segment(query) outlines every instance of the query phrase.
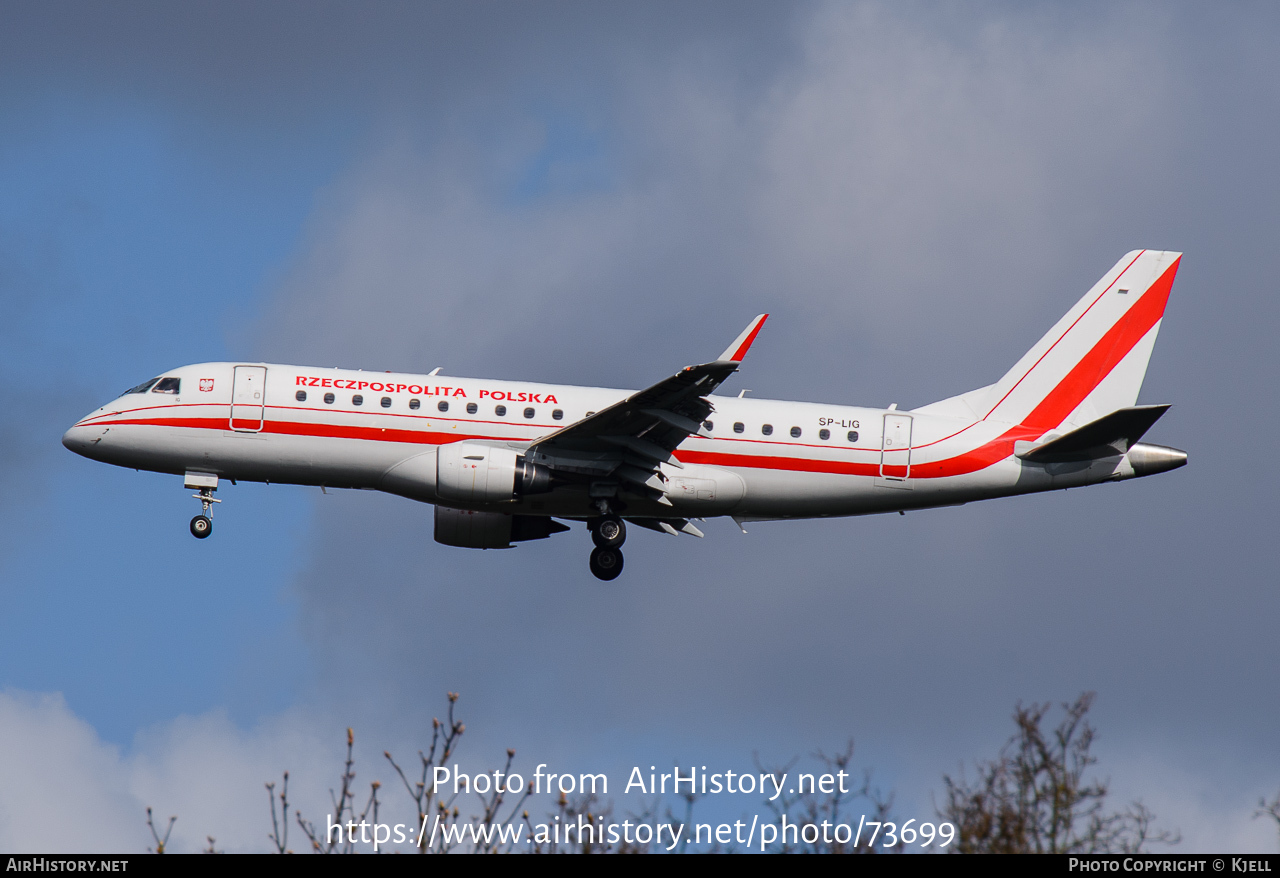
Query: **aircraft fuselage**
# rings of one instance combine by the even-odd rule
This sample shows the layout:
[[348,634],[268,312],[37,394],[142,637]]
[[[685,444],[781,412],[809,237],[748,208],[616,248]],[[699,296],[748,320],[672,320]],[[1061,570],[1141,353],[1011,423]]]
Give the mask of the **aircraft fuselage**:
[[[127,393],[86,417],[68,431],[63,444],[85,457],[126,467],[181,475],[195,470],[225,479],[389,491],[427,502],[452,505],[427,478],[404,485],[393,478],[398,466],[450,442],[475,441],[524,448],[534,440],[627,398],[628,390],[259,364],[206,363],[164,373],[180,380],[180,394]],[[1078,486],[1138,475],[1124,454],[1079,464],[1032,464],[1013,457],[1015,440],[1040,438],[1013,425],[882,409],[762,399],[712,396],[715,412],[674,453],[683,467],[664,466],[671,506],[643,497],[623,497],[628,517],[733,516],[742,520],[848,516],[954,504],[991,497]],[[587,484],[566,484],[545,493],[471,506],[489,511],[583,519],[596,514]],[[232,394],[236,368],[264,369],[261,401],[240,402],[232,421]]]

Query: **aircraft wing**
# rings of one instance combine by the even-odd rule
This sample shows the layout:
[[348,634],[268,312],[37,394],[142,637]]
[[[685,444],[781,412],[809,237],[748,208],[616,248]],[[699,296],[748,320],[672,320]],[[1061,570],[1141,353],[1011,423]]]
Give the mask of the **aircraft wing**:
[[646,389],[532,443],[525,455],[559,472],[596,476],[612,476],[628,483],[628,488],[660,498],[663,477],[658,467],[659,462],[681,467],[671,454],[687,436],[697,433],[703,420],[715,409],[707,397],[736,370],[769,315],[758,315],[718,359],[711,362],[690,366]]

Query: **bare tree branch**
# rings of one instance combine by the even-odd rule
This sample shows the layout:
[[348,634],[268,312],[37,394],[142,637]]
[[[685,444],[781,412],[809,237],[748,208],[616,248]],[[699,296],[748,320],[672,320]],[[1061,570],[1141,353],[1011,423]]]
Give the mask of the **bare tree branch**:
[[155,846],[154,848],[148,848],[148,852],[153,852],[157,854],[164,854],[174,825],[177,819],[176,815],[169,818],[169,822],[162,839],[158,834],[153,821],[152,809],[147,806],[146,811],[147,818],[146,823],[152,834]]
[[281,809],[280,818],[277,817],[276,805],[274,791],[274,783],[266,783],[271,812],[273,831],[268,836],[279,854],[287,853],[288,817],[289,805],[287,795],[289,774],[286,770],[283,774],[282,788],[279,796]]
[[1105,780],[1085,780],[1086,773],[1098,760],[1089,752],[1096,732],[1086,719],[1096,693],[1085,692],[1073,703],[1062,703],[1064,717],[1048,735],[1041,727],[1051,704],[1017,705],[1013,718],[1017,729],[996,760],[976,765],[978,777],[971,786],[962,771],[958,779],[943,776],[947,800],[940,814],[957,826],[959,838],[953,852],[1018,853],[1139,853],[1149,844],[1177,844],[1181,837],[1175,832],[1152,829],[1153,814],[1139,801],[1122,812],[1109,812],[1104,808],[1109,785]]

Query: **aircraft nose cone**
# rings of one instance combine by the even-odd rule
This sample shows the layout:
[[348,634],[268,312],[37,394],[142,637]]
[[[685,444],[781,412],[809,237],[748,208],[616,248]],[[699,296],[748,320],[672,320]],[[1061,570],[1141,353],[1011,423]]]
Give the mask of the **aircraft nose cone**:
[[62,443],[66,448],[76,453],[84,455],[92,445],[93,436],[91,434],[95,432],[92,428],[77,425],[72,427],[63,434]]

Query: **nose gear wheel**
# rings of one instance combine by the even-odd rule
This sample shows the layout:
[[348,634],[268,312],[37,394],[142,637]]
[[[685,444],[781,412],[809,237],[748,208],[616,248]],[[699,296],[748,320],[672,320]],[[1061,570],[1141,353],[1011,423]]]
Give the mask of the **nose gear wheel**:
[[197,515],[190,521],[190,530],[193,536],[199,539],[207,538],[211,534],[212,528],[212,523],[210,518],[204,515]]

